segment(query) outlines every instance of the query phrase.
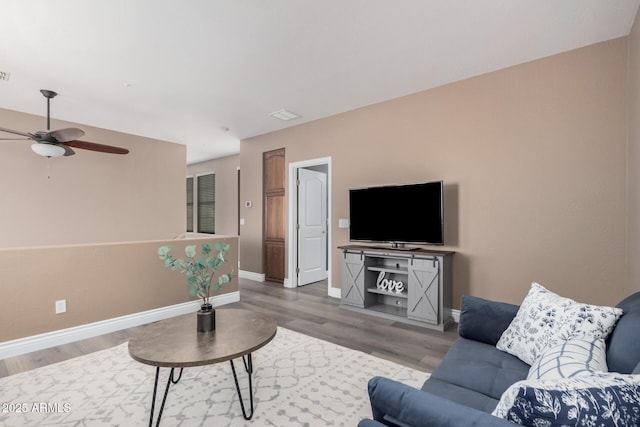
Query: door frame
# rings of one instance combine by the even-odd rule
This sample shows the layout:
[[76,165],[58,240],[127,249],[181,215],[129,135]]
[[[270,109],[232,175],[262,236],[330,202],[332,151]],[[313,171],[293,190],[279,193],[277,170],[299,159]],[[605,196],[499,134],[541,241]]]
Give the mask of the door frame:
[[327,165],[327,250],[328,254],[327,258],[327,292],[329,296],[340,297],[340,289],[333,290],[332,283],[332,259],[331,255],[332,241],[332,224],[331,220],[332,206],[332,172],[331,157],[324,157],[322,158],[312,159],[296,162],[289,163],[288,168],[288,186],[289,190],[288,199],[288,214],[287,259],[288,261],[287,278],[284,283],[284,287],[295,288],[298,286],[298,278],[295,272],[298,250],[296,226],[298,199],[296,188],[297,170],[301,168],[305,168],[313,166]]

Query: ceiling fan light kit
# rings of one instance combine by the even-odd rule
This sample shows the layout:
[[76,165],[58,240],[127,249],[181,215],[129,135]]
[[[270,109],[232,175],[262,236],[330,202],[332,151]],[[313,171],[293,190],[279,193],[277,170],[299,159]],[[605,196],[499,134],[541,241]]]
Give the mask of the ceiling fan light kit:
[[47,157],[58,157],[62,156],[67,152],[64,148],[58,145],[49,144],[43,143],[33,143],[30,148],[36,153],[42,156]]
[[31,146],[32,150],[39,155],[50,158],[51,157],[70,156],[76,153],[71,147],[80,149],[113,154],[129,154],[128,149],[85,141],[77,140],[85,134],[81,129],[73,128],[68,128],[50,131],[50,100],[58,94],[50,90],[42,89],[40,91],[47,100],[47,131],[39,131],[32,133],[18,131],[0,127],[0,131],[24,137],[23,139],[36,141]]

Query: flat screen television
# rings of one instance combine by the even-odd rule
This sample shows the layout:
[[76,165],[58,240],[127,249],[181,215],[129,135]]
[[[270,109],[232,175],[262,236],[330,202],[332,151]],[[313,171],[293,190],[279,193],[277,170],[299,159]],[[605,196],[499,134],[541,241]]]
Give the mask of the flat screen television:
[[435,245],[444,245],[443,204],[443,181],[436,181],[416,184],[380,186],[354,189],[349,190],[350,221],[349,236],[351,241],[391,243],[393,247],[402,248],[404,243]]

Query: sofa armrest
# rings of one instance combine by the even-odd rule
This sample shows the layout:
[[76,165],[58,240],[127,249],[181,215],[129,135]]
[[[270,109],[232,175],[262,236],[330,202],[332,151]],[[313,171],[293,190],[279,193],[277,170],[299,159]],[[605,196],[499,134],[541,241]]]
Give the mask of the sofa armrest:
[[466,426],[489,427],[514,427],[513,423],[486,413],[417,389],[390,379],[382,377],[373,377],[368,384],[368,390],[374,419],[387,426],[410,427],[459,427]]
[[387,427],[386,425],[374,420],[368,419],[363,419],[358,423],[357,427]]
[[464,295],[461,300],[461,307],[458,334],[463,337],[495,346],[499,340],[502,334],[508,327],[517,313],[519,306],[507,303],[487,300],[481,298]]

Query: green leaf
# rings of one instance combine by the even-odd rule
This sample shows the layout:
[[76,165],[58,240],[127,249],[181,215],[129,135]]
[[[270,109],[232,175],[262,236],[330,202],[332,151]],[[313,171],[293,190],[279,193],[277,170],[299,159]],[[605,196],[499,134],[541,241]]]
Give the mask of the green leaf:
[[202,244],[202,253],[205,255],[209,254],[211,251],[211,246],[209,243],[206,243]]
[[195,285],[197,282],[197,278],[192,276],[188,277],[187,278],[187,283],[190,285]]
[[223,247],[223,249],[225,252],[229,250],[231,247],[231,245],[229,244],[225,244]]
[[185,253],[186,257],[191,258],[193,258],[196,254],[196,246],[194,245],[189,245],[185,247]]
[[158,255],[160,259],[165,259],[170,251],[170,247],[168,246],[163,246],[159,248],[158,249]]
[[221,243],[216,243],[214,246],[215,250],[218,251],[222,250],[223,246]]
[[229,283],[231,279],[231,276],[228,274],[223,274],[218,278],[218,282],[220,285],[224,283]]
[[198,289],[194,287],[193,287],[191,288],[190,289],[190,295],[193,296],[198,296]]

